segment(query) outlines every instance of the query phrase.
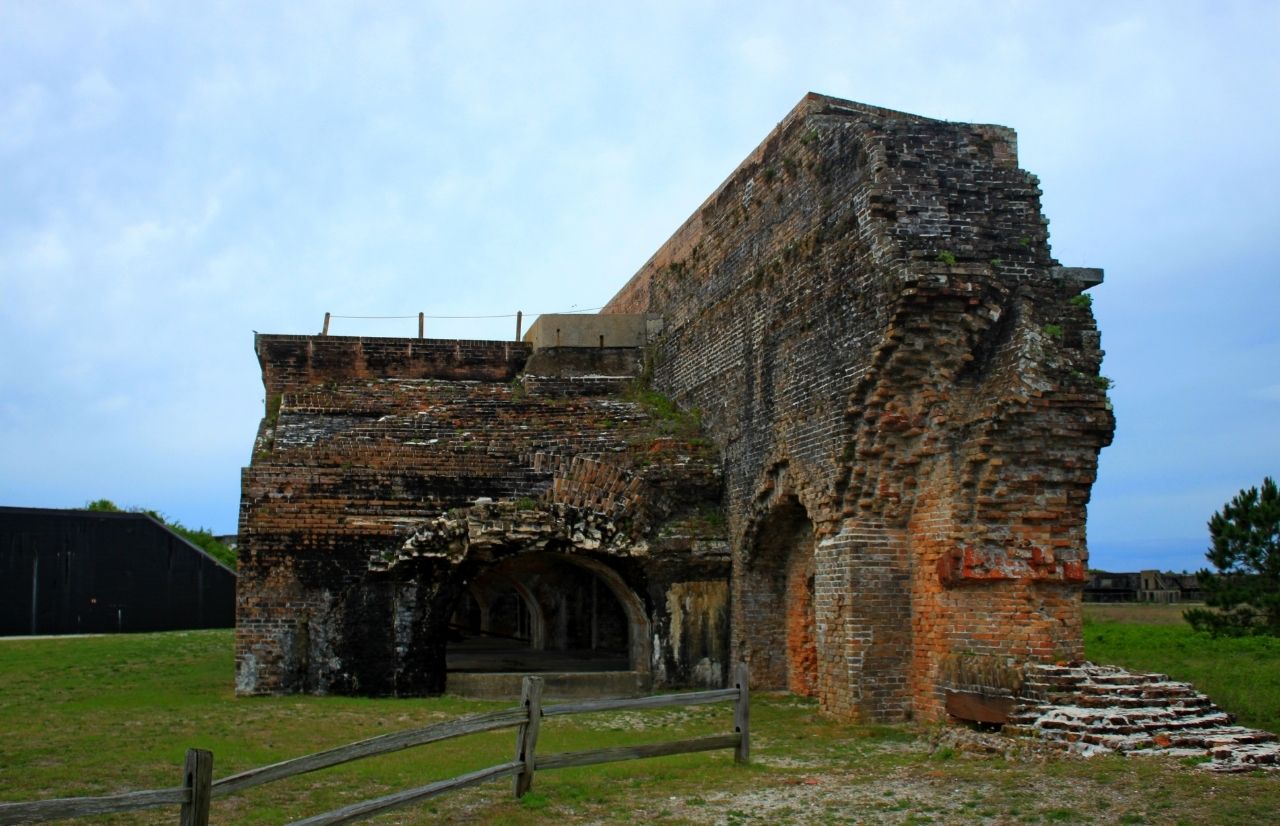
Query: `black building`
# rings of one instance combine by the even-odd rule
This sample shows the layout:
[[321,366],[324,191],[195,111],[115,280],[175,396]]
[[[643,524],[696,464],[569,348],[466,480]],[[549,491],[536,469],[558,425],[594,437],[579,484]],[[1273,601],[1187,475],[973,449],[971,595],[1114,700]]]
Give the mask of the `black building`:
[[0,635],[21,635],[153,631],[234,626],[236,573],[148,514],[0,507]]

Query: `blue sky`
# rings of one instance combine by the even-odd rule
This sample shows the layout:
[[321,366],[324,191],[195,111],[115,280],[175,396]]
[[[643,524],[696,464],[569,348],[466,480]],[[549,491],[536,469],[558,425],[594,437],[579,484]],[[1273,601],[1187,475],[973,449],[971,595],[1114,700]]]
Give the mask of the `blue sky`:
[[[1106,283],[1093,290],[1118,421],[1115,444],[1104,451],[1089,517],[1093,565],[1113,569],[1200,567],[1209,515],[1238,490],[1280,470],[1280,285],[1277,98],[1280,82],[1280,4],[1256,3],[592,3],[71,3],[7,0],[0,16],[0,504],[74,508],[99,497],[160,510],[190,526],[235,532],[240,483],[263,403],[251,332],[316,333],[326,311],[348,315],[484,315],[594,308],[604,303],[808,90],[941,118],[1012,125],[1019,133],[1021,165],[1041,177],[1054,254],[1065,264],[1106,268]],[[429,320],[429,337],[507,338],[511,319]],[[333,334],[416,335],[416,322],[334,320]]]

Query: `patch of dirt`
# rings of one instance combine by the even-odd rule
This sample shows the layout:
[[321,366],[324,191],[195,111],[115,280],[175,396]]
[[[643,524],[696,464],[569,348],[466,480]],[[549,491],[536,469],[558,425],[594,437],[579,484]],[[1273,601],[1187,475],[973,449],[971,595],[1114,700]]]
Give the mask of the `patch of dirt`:
[[641,731],[666,728],[680,728],[707,722],[722,722],[732,719],[732,710],[722,706],[696,706],[652,711],[612,711],[595,715],[589,714],[575,718],[581,728],[600,731]]

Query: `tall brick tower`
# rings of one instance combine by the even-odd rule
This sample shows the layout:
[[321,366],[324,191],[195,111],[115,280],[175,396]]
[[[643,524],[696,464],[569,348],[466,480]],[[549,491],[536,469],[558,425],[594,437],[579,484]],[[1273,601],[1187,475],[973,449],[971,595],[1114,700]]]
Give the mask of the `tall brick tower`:
[[1018,167],[1015,133],[1006,127],[944,122],[810,93],[608,304],[604,312],[660,314],[666,327],[654,347],[654,383],[682,405],[701,410],[704,427],[722,452],[733,569],[732,647],[762,685],[816,694],[825,710],[844,716],[886,720],[940,716],[950,693],[999,695],[1017,687],[1021,663],[1082,655],[1080,593],[1086,569],[1085,518],[1099,452],[1112,438],[1114,422],[1099,369],[1102,353],[1086,289],[1102,282],[1101,270],[1063,267],[1051,257],[1036,178]]

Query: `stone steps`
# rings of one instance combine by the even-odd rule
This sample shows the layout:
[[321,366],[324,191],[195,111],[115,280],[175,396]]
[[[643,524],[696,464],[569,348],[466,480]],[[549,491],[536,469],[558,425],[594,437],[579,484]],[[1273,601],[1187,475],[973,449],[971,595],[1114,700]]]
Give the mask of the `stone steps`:
[[1207,770],[1232,772],[1280,768],[1280,741],[1274,734],[1234,725],[1234,718],[1214,705],[1211,700],[1188,684],[1171,680],[1166,674],[1129,672],[1115,667],[1078,663],[1067,665],[1036,665],[1029,667],[1018,702],[1004,730],[1010,734],[1040,737],[1084,754],[1115,752],[1129,754],[1163,754],[1179,757],[1204,757]]

